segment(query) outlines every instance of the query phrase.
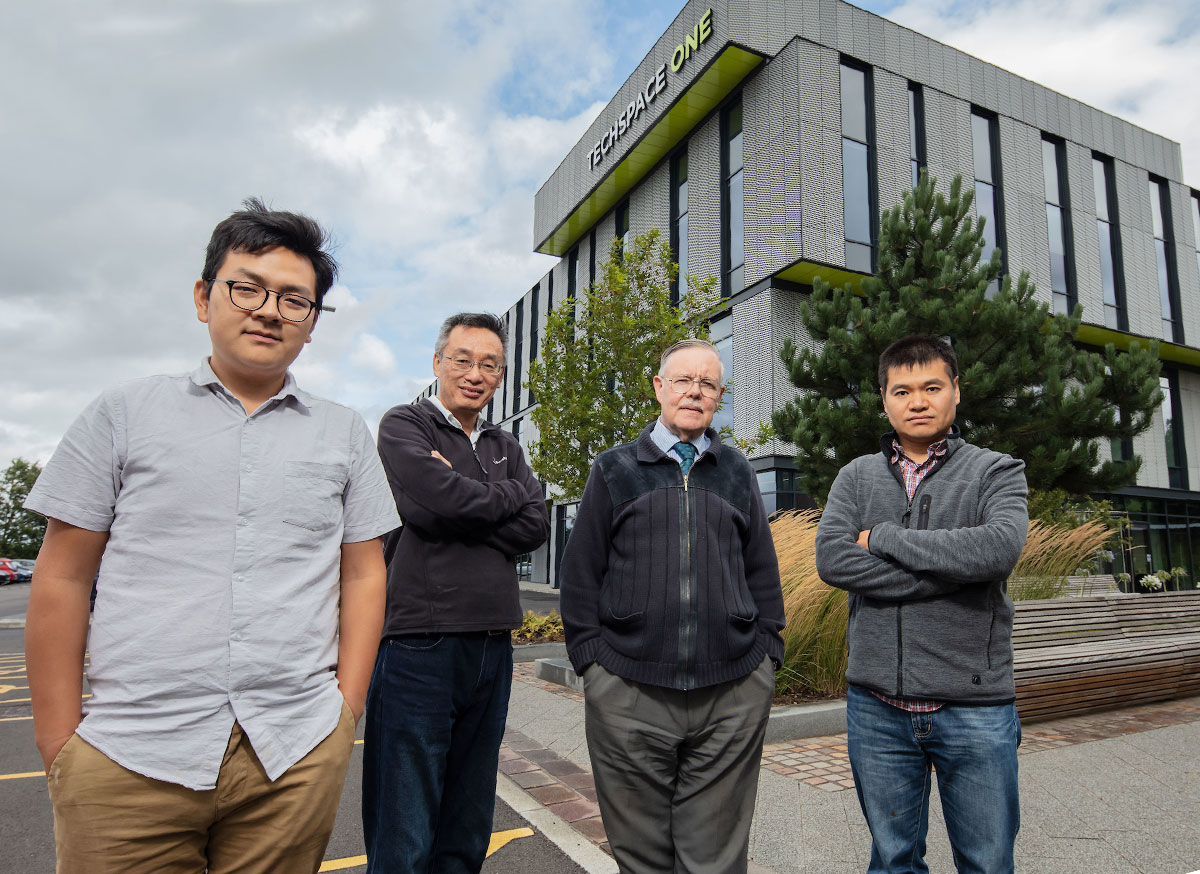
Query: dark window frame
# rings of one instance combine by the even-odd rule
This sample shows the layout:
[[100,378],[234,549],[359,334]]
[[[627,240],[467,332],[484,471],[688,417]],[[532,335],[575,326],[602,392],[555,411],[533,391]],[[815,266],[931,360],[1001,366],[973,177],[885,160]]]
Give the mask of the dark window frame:
[[[677,307],[682,297],[681,289],[687,283],[687,257],[680,261],[681,243],[685,248],[687,244],[687,231],[681,229],[681,221],[686,221],[689,211],[686,203],[681,210],[680,199],[680,188],[687,185],[690,168],[689,161],[688,142],[686,141],[670,158],[669,184],[670,188],[670,244],[673,260],[678,264],[680,269],[671,283],[671,303]],[[683,179],[679,178],[681,164],[683,168]]]
[[1154,239],[1163,243],[1163,254],[1167,285],[1167,302],[1170,310],[1169,314],[1162,314],[1162,321],[1171,323],[1171,336],[1162,338],[1182,345],[1185,341],[1181,313],[1181,300],[1173,216],[1171,207],[1170,188],[1167,180],[1154,174],[1148,174],[1149,185],[1157,189],[1163,237]]
[[[1070,189],[1065,139],[1043,132],[1042,141],[1053,146],[1055,162],[1055,172],[1058,188],[1058,203],[1054,204],[1059,210],[1062,222],[1062,232],[1064,251],[1064,267],[1066,287],[1066,312],[1072,312],[1078,302],[1078,292]],[[1052,288],[1052,296],[1057,295],[1057,291]],[[1047,197],[1046,204],[1051,206],[1051,201]]]
[[[1101,218],[1097,207],[1097,225],[1106,225],[1109,237],[1109,250],[1111,254],[1115,303],[1111,305],[1104,302],[1106,313],[1105,325],[1124,332],[1129,330],[1123,251],[1120,229],[1119,206],[1116,186],[1115,163],[1113,158],[1102,153],[1092,151],[1093,183],[1097,163],[1102,167],[1107,218]],[[1115,326],[1108,325],[1107,311],[1110,307],[1115,310]]]
[[[996,113],[976,105],[971,105],[971,115],[985,120],[987,124],[990,171],[993,179],[989,182],[975,177],[973,172],[973,180],[976,191],[976,212],[978,216],[978,188],[980,184],[989,185],[992,190],[993,221],[995,238],[995,247],[1000,250],[1002,258],[1002,276],[1010,273],[1006,229],[1006,214],[1004,202],[1002,164],[1000,151],[999,120]],[[972,138],[974,138],[974,126],[972,126]],[[974,152],[974,140],[972,146]]]
[[[744,143],[744,106],[741,93],[737,92],[720,109],[719,123],[720,141],[721,203],[721,293],[723,298],[728,298],[744,289],[745,248],[744,231],[744,182],[745,178]],[[731,185],[733,176],[742,173],[743,196],[741,205],[743,234],[742,247],[743,256],[740,265],[732,265],[732,202]],[[734,108],[739,108],[742,119],[738,133],[742,136],[742,165],[735,173],[730,172],[728,152],[731,139],[730,132],[730,115]],[[741,268],[743,279],[742,288],[732,288],[734,270]]]
[[910,116],[910,147],[915,147],[916,155],[910,154],[910,166],[914,171],[914,188],[917,183],[920,171],[928,169],[927,158],[927,135],[925,115],[924,87],[919,83],[910,81],[908,85]]
[[[1169,402],[1173,432],[1172,446],[1175,456],[1173,460],[1167,452],[1169,488],[1188,490],[1187,457],[1178,370],[1165,368],[1160,372],[1161,380],[1166,381],[1169,397],[1163,400]],[[1166,438],[1166,423],[1164,419],[1164,450]]]
[[[866,129],[866,142],[846,134],[844,122],[841,129],[841,139],[856,143],[866,148],[868,230],[870,255],[870,272],[874,273],[877,268],[879,225],[877,153],[877,131],[874,92],[873,67],[850,56],[842,55],[839,59],[839,108],[841,98],[840,75],[842,66],[863,73],[863,106]],[[844,257],[848,269],[856,269],[849,266],[849,245],[864,245],[864,241],[852,240],[846,235],[844,226]],[[843,201],[843,218],[845,226],[845,193],[846,165],[843,146],[842,179]]]

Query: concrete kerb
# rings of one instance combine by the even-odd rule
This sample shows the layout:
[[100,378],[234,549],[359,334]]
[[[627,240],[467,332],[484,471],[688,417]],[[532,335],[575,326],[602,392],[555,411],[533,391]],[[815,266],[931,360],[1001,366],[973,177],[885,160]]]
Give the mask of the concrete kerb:
[[[769,719],[765,739],[765,743],[779,743],[809,737],[822,737],[846,732],[845,700],[836,700],[799,705],[773,706]],[[537,658],[535,672],[540,679],[570,688],[576,691],[583,691],[582,679],[575,673],[566,658]]]
[[25,628],[26,620],[25,614],[19,614],[0,617],[0,629],[21,629]]
[[526,792],[506,774],[497,773],[497,796],[545,836],[577,864],[590,874],[617,874],[618,867],[614,859]]

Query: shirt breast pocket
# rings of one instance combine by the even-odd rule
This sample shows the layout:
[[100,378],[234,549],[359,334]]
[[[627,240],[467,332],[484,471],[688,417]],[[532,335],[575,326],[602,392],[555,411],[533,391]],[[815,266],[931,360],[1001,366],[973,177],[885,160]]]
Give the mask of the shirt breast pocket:
[[290,461],[285,463],[284,475],[283,522],[314,531],[322,531],[335,526],[342,519],[343,497],[348,477],[348,468],[342,465],[308,462]]

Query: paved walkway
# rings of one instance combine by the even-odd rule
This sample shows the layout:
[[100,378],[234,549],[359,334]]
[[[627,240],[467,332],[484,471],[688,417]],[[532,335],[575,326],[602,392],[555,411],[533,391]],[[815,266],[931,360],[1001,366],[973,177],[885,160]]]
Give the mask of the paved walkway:
[[[1016,849],[1018,871],[1027,874],[1186,874],[1200,871],[1200,705],[1198,698],[1025,725],[1021,754],[1022,827]],[[844,734],[768,746],[764,750],[756,815],[751,838],[752,870],[782,874],[861,874],[866,870],[870,841],[852,786]],[[603,849],[605,837],[595,797],[584,736],[582,694],[535,678],[532,665],[517,665],[500,770],[535,801],[573,827],[578,834]],[[932,872],[954,872],[935,791],[932,799],[927,859]],[[616,871],[602,864],[589,870]]]

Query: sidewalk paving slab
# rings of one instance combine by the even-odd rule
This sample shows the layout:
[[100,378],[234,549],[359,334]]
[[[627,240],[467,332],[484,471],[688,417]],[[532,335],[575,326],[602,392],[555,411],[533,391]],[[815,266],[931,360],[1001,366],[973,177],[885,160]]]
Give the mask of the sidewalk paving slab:
[[[1189,874],[1200,869],[1200,701],[1199,697],[1026,725],[1020,759],[1023,825],[1016,845],[1017,867],[1024,874]],[[764,751],[750,851],[754,872],[772,874],[860,874],[866,869],[871,839],[859,809],[841,734],[768,744]],[[594,801],[584,732],[582,694],[537,678],[532,664],[516,667],[505,756],[517,755],[534,766],[511,779],[525,778],[530,788],[556,786],[553,806],[568,805],[572,815],[594,810],[579,803]],[[927,861],[932,872],[955,870],[936,790],[931,795]],[[578,832],[603,849],[602,819],[596,814],[577,820]],[[563,769],[542,750],[579,767],[558,778],[549,771]],[[571,801],[566,789],[579,793],[579,802]]]

